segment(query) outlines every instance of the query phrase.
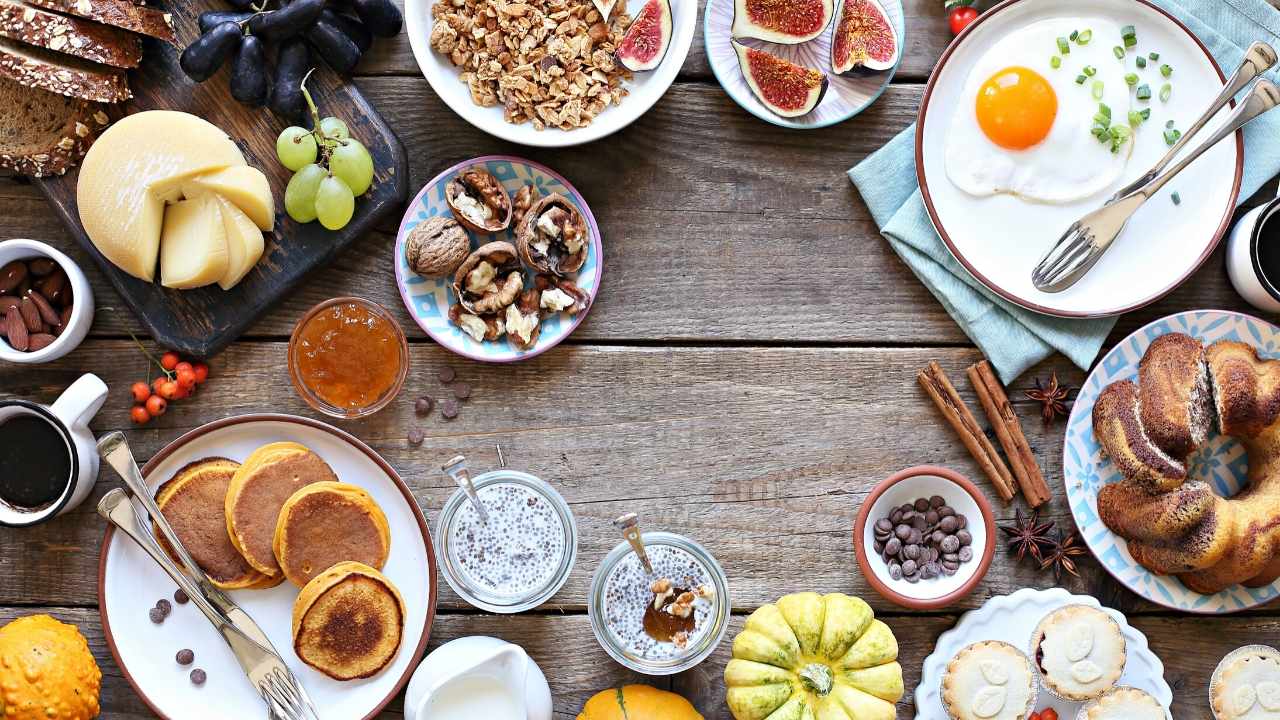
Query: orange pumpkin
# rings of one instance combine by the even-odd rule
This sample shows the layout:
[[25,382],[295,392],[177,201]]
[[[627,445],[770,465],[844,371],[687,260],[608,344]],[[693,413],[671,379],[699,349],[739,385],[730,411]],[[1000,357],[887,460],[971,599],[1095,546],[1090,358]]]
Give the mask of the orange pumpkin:
[[622,688],[608,689],[593,696],[585,705],[577,720],[705,720],[683,696],[644,685],[629,685]]
[[0,628],[0,716],[5,720],[87,720],[98,716],[101,673],[84,638],[75,626],[62,623],[47,615],[34,615],[17,619]]

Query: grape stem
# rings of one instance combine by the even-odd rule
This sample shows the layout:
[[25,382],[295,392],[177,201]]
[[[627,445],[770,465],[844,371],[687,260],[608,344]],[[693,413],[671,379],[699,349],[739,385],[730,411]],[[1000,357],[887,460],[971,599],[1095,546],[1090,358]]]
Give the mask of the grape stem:
[[310,68],[300,83],[300,90],[307,104],[313,123],[312,133],[321,152],[322,165],[327,169],[328,165],[328,159],[333,149],[341,143],[338,139],[327,137],[320,129],[321,119],[318,113],[318,109],[306,85],[315,68]]

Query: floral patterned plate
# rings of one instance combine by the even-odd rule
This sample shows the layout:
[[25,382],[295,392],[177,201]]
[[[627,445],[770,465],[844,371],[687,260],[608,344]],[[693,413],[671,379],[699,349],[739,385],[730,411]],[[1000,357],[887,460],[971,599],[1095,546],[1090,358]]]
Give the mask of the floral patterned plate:
[[[537,187],[541,197],[556,192],[567,198],[586,218],[591,236],[591,247],[585,264],[573,279],[591,298],[593,304],[601,281],[603,258],[598,225],[581,194],[563,177],[541,164],[511,156],[485,156],[462,162],[443,171],[424,186],[410,203],[400,225],[395,246],[395,268],[397,285],[406,308],[421,328],[440,345],[462,356],[485,362],[514,362],[536,356],[558,344],[580,324],[590,308],[573,316],[557,313],[543,318],[540,336],[534,347],[525,351],[516,350],[504,337],[492,342],[477,342],[448,321],[448,309],[455,301],[450,279],[424,278],[409,269],[405,255],[405,243],[409,231],[419,223],[433,216],[450,214],[445,199],[445,186],[461,169],[475,165],[482,165],[499,180],[512,196],[523,186],[531,184]],[[470,233],[473,250],[486,242],[504,240],[514,243],[514,232],[510,231],[484,235]],[[532,281],[532,275],[526,268],[526,281]]]
[[[1097,492],[1104,484],[1121,480],[1121,474],[1103,454],[1092,430],[1092,409],[1099,394],[1108,384],[1125,379],[1136,379],[1139,362],[1152,340],[1171,332],[1183,332],[1207,344],[1227,338],[1255,346],[1263,357],[1280,358],[1280,328],[1256,317],[1229,311],[1205,310],[1175,314],[1156,321],[1134,332],[1106,355],[1089,376],[1076,399],[1068,423],[1064,445],[1063,471],[1067,494],[1074,520],[1094,556],[1118,581],[1143,598],[1160,605],[1182,611],[1206,614],[1225,614],[1259,606],[1280,596],[1280,581],[1255,589],[1239,585],[1208,596],[1193,592],[1174,577],[1154,574],[1134,561],[1124,539],[1114,534],[1101,522],[1097,512]],[[1190,458],[1190,475],[1211,485],[1219,495],[1230,497],[1241,489],[1248,468],[1245,453],[1236,440],[1212,432],[1207,446]]]

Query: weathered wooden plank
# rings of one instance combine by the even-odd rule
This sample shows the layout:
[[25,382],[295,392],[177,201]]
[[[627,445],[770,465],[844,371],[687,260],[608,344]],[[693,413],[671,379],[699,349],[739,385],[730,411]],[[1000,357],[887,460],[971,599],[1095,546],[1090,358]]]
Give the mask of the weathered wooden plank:
[[[979,357],[973,349],[693,348],[562,347],[528,362],[506,367],[461,364],[432,344],[412,347],[412,372],[401,400],[369,419],[342,424],[398,467],[431,521],[454,487],[438,470],[442,460],[463,452],[478,469],[496,466],[495,443],[511,466],[527,469],[555,484],[573,505],[580,530],[579,561],[566,587],[552,602],[557,608],[582,609],[596,563],[619,540],[610,520],[629,510],[641,513],[646,527],[680,531],[708,545],[727,569],[735,608],[749,608],[798,587],[874,595],[856,567],[851,540],[852,517],[875,482],[904,467],[927,462],[951,466],[986,486],[971,460],[916,386],[913,373],[931,359],[938,359],[976,408],[962,369]],[[184,431],[211,419],[258,411],[312,414],[292,392],[285,367],[285,343],[238,343],[213,364],[213,378],[194,401],[175,402],[167,414],[141,429],[130,429],[128,386],[141,373],[142,357],[124,340],[91,340],[69,357],[38,370],[0,366],[0,387],[7,393],[48,402],[85,367],[100,372],[113,394],[93,426],[98,432],[124,427],[141,458],[146,458]],[[88,604],[96,601],[95,571],[103,524],[92,512],[97,494],[69,516],[31,530],[0,533],[0,577],[0,604]],[[1029,441],[1058,494],[1048,512],[1070,526],[1060,479],[1061,425],[1046,429],[1034,418],[1038,406],[1022,404]],[[411,401],[421,394],[442,395],[436,372],[448,364],[476,389],[456,421],[414,417]],[[1014,564],[1001,554],[982,587],[962,607],[1023,587],[1053,585],[1052,575]],[[1080,580],[1063,578],[1066,587],[1098,594],[1129,610],[1152,609],[1115,585],[1096,564],[1085,562]],[[1081,375],[1057,360],[1031,376],[1057,369],[1066,383],[1077,383]],[[417,425],[427,434],[422,447],[408,447],[406,432]],[[442,583],[443,606],[463,607]],[[1010,394],[1017,399],[1032,381],[1030,375]],[[1013,507],[995,503],[1002,517],[1013,516]],[[100,482],[99,494],[117,481]]]
[[[677,87],[641,120],[604,143],[556,151],[516,149],[559,170],[584,192],[601,224],[607,268],[599,299],[574,340],[712,341],[889,344],[965,344],[968,339],[881,238],[860,198],[842,172],[911,122],[920,93],[919,87],[894,87],[873,107],[847,124],[802,134],[764,124],[737,108],[718,88],[686,83]],[[471,128],[440,103],[421,78],[362,79],[362,88],[399,132],[410,152],[414,191],[446,166],[477,154],[512,151],[511,147]],[[341,293],[366,296],[395,311],[412,337],[424,337],[403,309],[391,272],[394,238],[375,232],[359,242],[258,322],[249,335],[283,337],[310,305]],[[0,184],[0,217],[4,217],[5,236],[42,238],[69,252],[90,273],[99,306],[94,333],[120,335],[139,326],[84,253],[73,242],[34,190],[7,180]],[[1199,306],[1248,310],[1229,285],[1219,250],[1193,278],[1167,298],[1122,319],[1112,340],[1167,313]],[[744,160],[743,147],[752,147],[750,161]]]
[[[730,656],[732,639],[746,621],[743,615],[733,616],[724,642],[708,660],[690,671],[670,678],[645,678],[618,665],[598,646],[585,615],[526,614],[517,616],[442,614],[436,617],[428,652],[446,641],[469,635],[493,635],[521,645],[542,668],[550,681],[556,720],[572,720],[588,697],[601,689],[636,682],[672,689],[688,697],[708,720],[733,720],[724,703],[723,669]],[[1207,686],[1210,673],[1221,657],[1234,648],[1280,633],[1280,621],[1273,618],[1229,617],[1193,619],[1160,616],[1132,618],[1130,622],[1143,632],[1165,666],[1165,678],[1174,691],[1174,718],[1208,718]],[[104,719],[139,720],[152,717],[124,678],[106,646],[96,609],[66,608],[0,608],[0,623],[33,612],[48,612],[61,620],[79,625],[104,674],[101,698]],[[907,694],[899,704],[898,717],[914,717],[914,691],[919,683],[923,659],[932,652],[938,636],[955,624],[955,615],[909,617],[880,615],[892,627],[897,638]],[[403,696],[396,698],[382,718],[402,717]],[[156,663],[172,663],[170,648],[157,648]],[[206,649],[196,647],[197,656]]]

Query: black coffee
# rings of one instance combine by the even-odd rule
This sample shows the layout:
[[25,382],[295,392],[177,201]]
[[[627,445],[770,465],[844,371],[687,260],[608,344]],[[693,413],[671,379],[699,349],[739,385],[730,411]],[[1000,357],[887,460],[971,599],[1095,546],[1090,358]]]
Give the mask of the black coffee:
[[1264,280],[1274,288],[1280,289],[1280,209],[1269,213],[1263,218],[1258,237],[1257,250],[1260,270]]
[[20,510],[37,511],[48,507],[60,498],[71,482],[71,460],[67,446],[60,432],[46,420],[29,415],[18,415],[0,423],[0,501]]

